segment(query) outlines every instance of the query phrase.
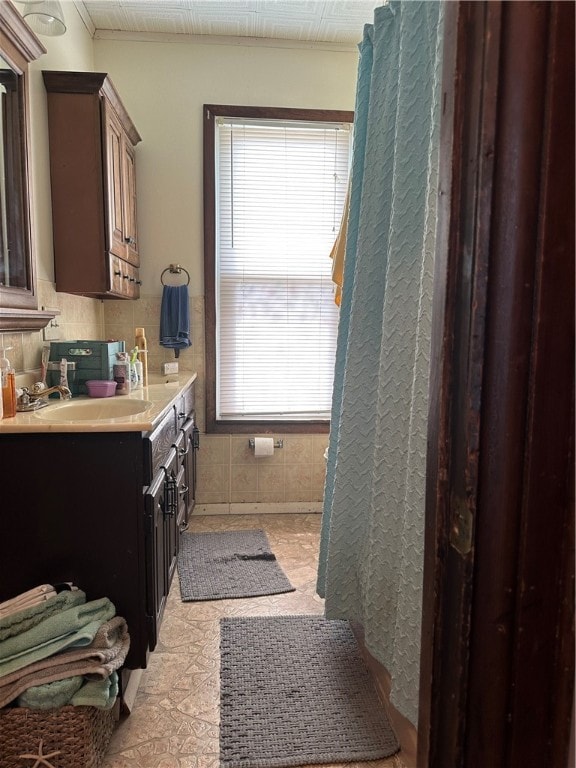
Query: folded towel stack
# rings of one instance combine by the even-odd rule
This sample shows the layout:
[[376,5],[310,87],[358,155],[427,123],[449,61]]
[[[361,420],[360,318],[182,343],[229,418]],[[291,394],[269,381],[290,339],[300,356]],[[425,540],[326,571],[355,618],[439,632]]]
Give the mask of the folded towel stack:
[[106,598],[87,602],[85,593],[69,584],[64,591],[47,591],[45,585],[29,592],[0,605],[0,708],[14,701],[17,705],[38,709],[49,709],[70,704],[111,708],[118,694],[118,680],[117,671],[124,663],[130,644],[126,621],[115,614],[115,606]]

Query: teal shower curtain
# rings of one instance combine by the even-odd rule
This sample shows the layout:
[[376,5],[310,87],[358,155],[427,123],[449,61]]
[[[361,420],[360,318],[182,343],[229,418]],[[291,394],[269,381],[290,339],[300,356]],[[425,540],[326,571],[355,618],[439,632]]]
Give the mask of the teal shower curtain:
[[374,24],[366,26],[360,51],[350,205],[336,363],[317,590],[325,599],[326,617],[356,620],[363,625],[367,647],[392,675],[392,702],[404,715],[417,724],[422,572],[427,405],[433,264],[435,243],[442,13],[441,2],[395,1],[374,10]]

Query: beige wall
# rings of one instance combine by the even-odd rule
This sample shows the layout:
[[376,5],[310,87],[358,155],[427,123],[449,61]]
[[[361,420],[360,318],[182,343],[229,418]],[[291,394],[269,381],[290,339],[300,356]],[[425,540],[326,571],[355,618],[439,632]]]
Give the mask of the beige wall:
[[[117,337],[128,335],[139,321],[146,325],[151,352],[150,363],[156,371],[161,361],[174,358],[157,344],[162,270],[172,262],[179,262],[189,271],[193,346],[180,354],[180,368],[198,371],[198,422],[204,430],[204,340],[202,190],[202,105],[208,103],[353,110],[357,68],[357,52],[303,48],[187,43],[161,43],[96,40],[95,45],[95,68],[109,72],[143,138],[137,149],[137,197],[144,300],[126,305],[120,302],[105,303],[106,335]],[[322,500],[325,465],[323,456],[328,436],[297,435],[284,436],[284,446],[270,459],[255,459],[247,447],[247,437],[203,435],[199,455],[199,503],[270,502],[313,502]]]
[[[210,103],[353,110],[357,67],[357,51],[278,46],[269,42],[234,44],[186,42],[144,42],[120,40],[91,40],[73,4],[64,5],[69,29],[64,37],[42,40],[50,52],[34,65],[32,76],[33,162],[40,304],[62,308],[63,338],[94,337],[122,338],[131,344],[136,326],[144,325],[149,343],[151,371],[160,372],[160,362],[173,359],[173,354],[158,345],[161,286],[160,273],[172,262],[179,262],[189,271],[193,346],[180,354],[180,369],[198,371],[197,403],[199,427],[204,430],[204,332],[202,200],[202,104]],[[54,293],[45,94],[39,70],[44,69],[92,69],[109,73],[143,139],[137,148],[137,187],[138,225],[142,265],[142,299],[136,302],[98,301]],[[247,438],[203,435],[199,461],[199,501],[224,503],[250,501],[318,501],[322,499],[324,476],[323,454],[328,436],[285,436],[285,448],[277,451],[274,458],[257,460],[246,450]],[[16,370],[38,367],[42,333],[17,335]]]

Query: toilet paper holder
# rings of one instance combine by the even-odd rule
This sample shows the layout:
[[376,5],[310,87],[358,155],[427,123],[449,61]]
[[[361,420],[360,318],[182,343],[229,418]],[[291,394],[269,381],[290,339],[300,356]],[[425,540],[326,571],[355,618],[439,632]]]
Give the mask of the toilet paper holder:
[[[283,448],[283,439],[279,439],[274,441],[274,448]],[[249,438],[248,442],[251,449],[255,449],[255,439],[253,438]]]

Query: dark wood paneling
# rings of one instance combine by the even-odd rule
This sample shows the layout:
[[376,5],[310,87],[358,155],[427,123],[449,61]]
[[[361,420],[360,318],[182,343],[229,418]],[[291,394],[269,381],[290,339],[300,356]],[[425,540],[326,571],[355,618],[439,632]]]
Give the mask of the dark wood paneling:
[[446,59],[444,120],[451,120],[453,130],[443,125],[439,241],[434,310],[428,464],[422,665],[418,764],[421,768],[566,766],[574,677],[573,643],[574,517],[573,488],[574,286],[574,6],[570,3],[493,3],[446,4],[447,51],[456,40],[455,67]]

